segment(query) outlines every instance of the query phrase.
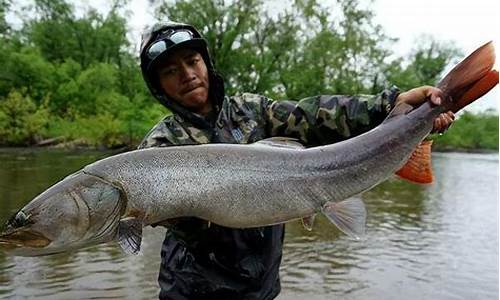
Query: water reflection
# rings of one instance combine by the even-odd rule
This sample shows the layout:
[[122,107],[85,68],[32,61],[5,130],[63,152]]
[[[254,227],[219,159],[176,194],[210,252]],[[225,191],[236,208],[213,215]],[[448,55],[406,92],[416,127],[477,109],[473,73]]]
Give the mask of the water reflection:
[[[498,299],[498,155],[450,154],[434,154],[434,166],[436,181],[433,185],[420,186],[396,179],[389,180],[361,196],[366,204],[368,213],[366,237],[361,241],[353,241],[342,234],[323,216],[317,216],[313,232],[306,231],[299,222],[288,223],[281,271],[283,292],[277,299],[400,299],[402,294],[408,299]],[[0,253],[0,299],[35,297],[39,299],[149,299],[157,297],[158,287],[156,282],[159,263],[159,253],[165,230],[158,228],[146,228],[141,254],[137,256],[124,255],[114,244],[101,245],[74,252],[38,258],[11,257]],[[89,152],[74,154],[52,151],[0,150],[0,223],[4,223],[8,217],[41,191],[82,166],[103,157],[107,153]]]
[[35,258],[13,257],[7,257],[5,263],[0,264],[0,273],[5,275],[5,281],[0,281],[0,297],[11,298],[37,296],[37,299],[150,299],[158,294],[156,280],[159,264],[159,247],[164,234],[164,230],[156,230],[146,229],[145,233],[147,237],[142,253],[138,256],[123,255],[116,245],[100,245],[75,252]]
[[396,260],[396,265],[400,264],[397,260],[399,251],[395,251],[394,247],[403,248],[410,251],[418,251],[423,247],[415,243],[415,239],[407,239],[407,233],[380,239],[380,236],[393,232],[412,231],[416,234],[423,229],[419,226],[422,218],[425,187],[417,186],[398,180],[391,180],[364,194],[363,198],[368,210],[367,235],[364,240],[359,242],[350,240],[344,236],[323,216],[318,218],[312,233],[306,231],[297,223],[287,225],[287,239],[282,270],[283,285],[288,287],[290,291],[342,295],[354,293],[370,286],[363,276],[352,275],[375,270],[383,271],[385,267],[376,263],[372,266],[373,262],[370,258],[376,257],[380,259]]
[[303,230],[298,223],[287,225],[287,237],[282,272],[285,289],[280,299],[299,299],[295,294],[305,293],[309,299],[328,299],[332,297],[359,299],[400,299],[402,294],[408,299],[498,299],[498,155],[459,154],[450,153],[434,155],[435,184],[425,186],[416,185],[397,179],[390,180],[362,195],[368,211],[366,240],[354,243],[338,233],[327,221],[317,225],[312,233]]

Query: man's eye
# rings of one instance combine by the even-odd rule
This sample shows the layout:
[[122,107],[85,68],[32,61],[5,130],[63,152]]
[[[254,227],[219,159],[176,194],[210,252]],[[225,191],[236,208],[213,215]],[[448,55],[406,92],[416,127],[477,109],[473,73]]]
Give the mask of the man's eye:
[[199,62],[199,58],[192,58],[189,62],[190,65],[194,65],[198,63]]
[[169,69],[164,69],[162,72],[163,75],[172,75],[176,73],[176,69],[174,68],[167,68]]

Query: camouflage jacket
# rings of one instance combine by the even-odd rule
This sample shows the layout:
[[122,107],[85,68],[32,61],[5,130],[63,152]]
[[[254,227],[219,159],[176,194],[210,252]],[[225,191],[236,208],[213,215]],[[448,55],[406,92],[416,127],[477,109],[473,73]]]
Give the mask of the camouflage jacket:
[[[384,91],[379,96],[318,96],[304,99],[298,102],[290,101],[273,101],[263,96],[252,94],[245,94],[224,98],[216,115],[206,119],[194,114],[187,115],[175,114],[168,116],[157,124],[145,137],[139,148],[179,145],[215,143],[250,143],[274,136],[284,136],[298,138],[306,147],[337,142],[362,133],[371,129],[381,123],[392,108],[398,91],[395,87]],[[175,299],[272,299],[280,292],[279,267],[281,261],[284,226],[280,225],[248,229],[232,229],[219,226],[194,218],[182,218],[170,224],[162,249],[162,259],[159,276],[160,298]]]
[[[376,96],[317,96],[304,99],[298,102],[290,101],[273,101],[263,96],[252,94],[245,94],[225,98],[219,113],[215,120],[204,120],[205,124],[194,124],[184,116],[177,114],[170,115],[161,121],[147,134],[138,148],[211,143],[215,142],[224,143],[250,143],[273,136],[282,136],[298,138],[305,146],[315,146],[337,142],[360,134],[367,131],[381,123],[392,108],[398,93],[398,88],[391,88]],[[197,116],[198,120],[203,118]]]

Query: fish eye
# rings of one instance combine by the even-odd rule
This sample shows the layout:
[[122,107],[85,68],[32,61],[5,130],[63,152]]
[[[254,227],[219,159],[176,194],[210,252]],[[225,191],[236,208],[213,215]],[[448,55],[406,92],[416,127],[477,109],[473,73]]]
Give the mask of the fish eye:
[[30,222],[29,217],[28,215],[27,215],[21,210],[10,219],[8,220],[6,225],[8,229],[9,228],[17,228],[25,226],[30,224],[33,222]]

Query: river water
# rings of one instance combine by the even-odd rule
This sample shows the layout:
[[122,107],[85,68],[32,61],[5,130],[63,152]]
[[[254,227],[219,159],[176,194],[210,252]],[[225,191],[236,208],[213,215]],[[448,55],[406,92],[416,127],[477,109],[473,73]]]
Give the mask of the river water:
[[[499,268],[498,253],[498,154],[435,153],[432,158],[436,180],[434,184],[425,186],[411,184],[395,178],[387,181],[362,195],[368,211],[366,237],[360,241],[354,241],[341,234],[322,216],[317,218],[312,232],[305,231],[298,222],[287,223],[283,261],[281,269],[282,293],[277,299],[313,299],[498,299]],[[158,293],[157,276],[160,258],[159,254],[164,228],[146,228],[140,255],[135,256],[123,255],[115,244],[100,245],[75,252],[35,258],[13,257],[0,252],[0,299],[155,299]],[[52,150],[0,149],[0,224],[4,223],[11,215],[36,195],[68,174],[91,162],[110,154],[99,152],[68,152]]]

